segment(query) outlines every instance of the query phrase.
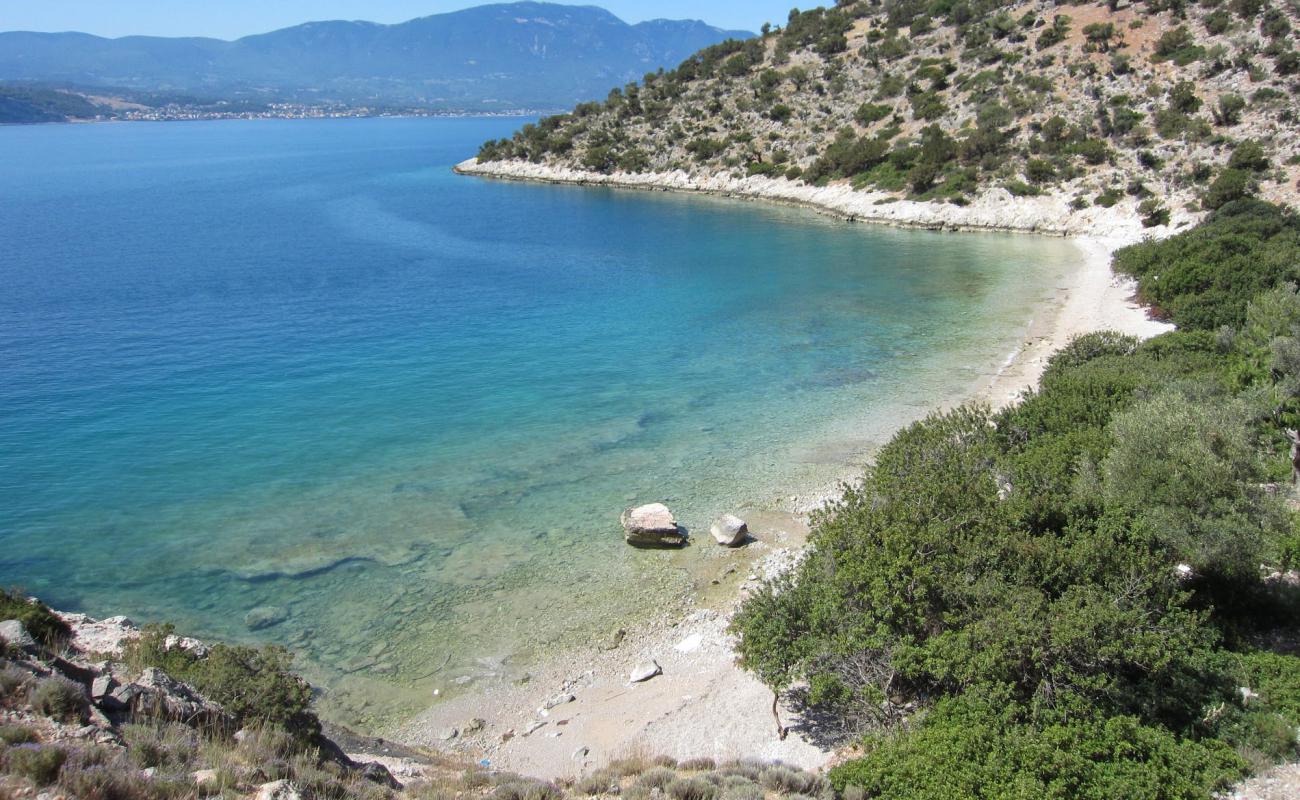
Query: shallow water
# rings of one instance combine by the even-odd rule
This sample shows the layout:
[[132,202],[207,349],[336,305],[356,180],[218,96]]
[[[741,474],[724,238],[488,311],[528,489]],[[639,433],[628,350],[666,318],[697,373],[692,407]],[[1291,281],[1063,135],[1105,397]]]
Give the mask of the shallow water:
[[[839,477],[900,423],[958,394],[1002,362],[1078,253],[1068,242],[1023,236],[906,231],[843,223],[798,210],[710,198],[485,181],[454,176],[449,166],[520,123],[510,120],[374,120],[0,127],[0,583],[19,584],[60,607],[173,622],[200,635],[291,644],[325,690],[323,709],[344,721],[371,725],[484,675],[522,670],[541,649],[588,636],[653,609],[688,586],[679,560],[622,546],[617,516],[632,502],[666,501],[699,534],[719,511],[772,508],[791,494]],[[284,623],[250,632],[244,615],[263,605],[285,609]]]

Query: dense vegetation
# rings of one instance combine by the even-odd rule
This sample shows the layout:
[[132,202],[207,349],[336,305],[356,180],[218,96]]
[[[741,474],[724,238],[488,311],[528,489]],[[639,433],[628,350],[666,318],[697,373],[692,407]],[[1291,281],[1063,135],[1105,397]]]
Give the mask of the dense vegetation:
[[[1017,196],[1068,191],[1075,207],[1106,206],[1130,196],[1148,226],[1166,224],[1176,204],[1213,210],[1263,185],[1289,182],[1276,168],[1297,155],[1293,96],[1300,88],[1295,78],[1294,4],[1213,0],[1191,3],[1150,0],[1129,5],[988,0],[842,0],[833,9],[793,10],[783,27],[766,27],[760,39],[724,42],[694,55],[674,70],[656,72],[611,93],[605,102],[579,105],[572,113],[543,119],[507,139],[487,142],[477,156],[482,161],[518,159],[576,167],[602,173],[684,171],[739,177],[761,175],[820,185],[833,181],[919,199],[966,203],[983,189],[999,186]],[[1241,164],[1233,153],[1244,145],[1262,157]],[[1249,140],[1259,130],[1270,130],[1263,143]],[[1243,79],[1253,88],[1247,97],[1239,93]]]
[[795,574],[776,581],[748,601],[735,623],[744,665],[778,691],[801,685],[800,698],[852,731],[867,732],[865,757],[835,769],[832,781],[883,798],[1202,798],[1252,769],[1298,754],[1300,658],[1262,650],[1262,643],[1294,634],[1297,588],[1280,572],[1297,564],[1297,524],[1276,484],[1290,477],[1281,428],[1300,387],[1300,301],[1291,279],[1300,260],[1295,215],[1258,201],[1240,200],[1222,207],[1199,230],[1121,251],[1116,263],[1142,277],[1183,329],[1143,342],[1106,332],[1081,337],[1053,358],[1037,390],[1004,412],[971,405],[921,421],[898,434],[881,452],[860,486],[816,523],[812,551]]
[[21,123],[61,122],[71,119],[84,119],[93,118],[102,111],[79,94],[17,84],[0,84],[0,124]]

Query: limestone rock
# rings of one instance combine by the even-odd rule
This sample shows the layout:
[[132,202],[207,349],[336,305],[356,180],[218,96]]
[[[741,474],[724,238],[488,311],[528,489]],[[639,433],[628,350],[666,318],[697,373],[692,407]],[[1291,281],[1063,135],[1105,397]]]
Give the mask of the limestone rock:
[[276,626],[288,619],[288,613],[285,608],[274,606],[262,606],[250,610],[246,615],[244,620],[247,627],[252,631],[257,631]]
[[219,779],[219,774],[217,770],[213,769],[202,769],[192,773],[192,778],[197,786],[216,785]]
[[135,715],[175,720],[199,727],[223,727],[232,724],[232,718],[220,705],[209,700],[188,685],[175,680],[159,669],[148,667],[134,683],[117,688],[109,696],[117,703],[130,709]]
[[714,539],[721,545],[729,547],[735,547],[746,541],[749,533],[746,522],[731,514],[725,514],[713,522],[710,531]]
[[636,546],[679,546],[686,543],[686,534],[678,525],[671,511],[661,502],[627,509],[622,515],[621,519],[627,543]]
[[27,631],[21,621],[12,619],[0,622],[0,639],[13,646],[25,649],[35,647],[36,643]]
[[662,670],[659,664],[655,661],[651,660],[640,665],[632,671],[630,678],[631,682],[636,683],[644,682],[662,674]]
[[561,693],[547,699],[543,705],[543,709],[548,711],[561,705],[571,703],[576,700],[576,696],[570,693]]
[[256,794],[255,800],[302,800],[299,793],[288,780],[281,780],[261,785]]

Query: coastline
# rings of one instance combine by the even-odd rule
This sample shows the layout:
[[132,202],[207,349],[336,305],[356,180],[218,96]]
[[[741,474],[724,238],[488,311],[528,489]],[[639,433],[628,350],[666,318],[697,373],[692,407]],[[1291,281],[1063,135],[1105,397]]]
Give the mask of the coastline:
[[[736,551],[717,547],[706,537],[697,547],[709,548],[718,571],[709,588],[686,600],[687,613],[667,611],[651,623],[577,650],[557,653],[535,668],[526,681],[494,684],[430,707],[389,734],[400,741],[484,760],[498,768],[550,779],[585,774],[614,759],[632,755],[779,760],[803,768],[822,768],[832,759],[836,742],[818,740],[785,702],[781,704],[781,722],[791,728],[788,738],[780,740],[771,712],[772,692],[735,664],[735,642],[726,629],[740,603],[761,581],[794,567],[806,543],[810,513],[839,499],[843,484],[789,498],[786,511],[750,521],[755,541]],[[542,182],[704,193],[804,206],[847,219],[929,229],[1007,231],[1068,236],[1080,251],[1079,265],[1058,285],[1054,301],[1035,313],[1025,337],[996,371],[980,376],[964,394],[932,411],[973,400],[1003,408],[1037,384],[1049,357],[1078,335],[1107,328],[1146,339],[1172,327],[1151,319],[1133,298],[1134,283],[1114,276],[1109,267],[1114,250],[1149,236],[1169,235],[1173,229],[1143,229],[1134,208],[1070,210],[1062,197],[1014,198],[999,189],[964,207],[903,201],[873,206],[878,196],[841,187],[801,187],[781,179],[696,179],[679,172],[666,176],[607,176],[529,164],[478,164],[473,159],[455,168],[461,174]],[[641,684],[630,681],[631,670],[652,660],[662,668],[662,674]],[[1054,226],[1047,215],[1064,209],[1064,218]],[[1011,201],[998,212],[999,193]]]

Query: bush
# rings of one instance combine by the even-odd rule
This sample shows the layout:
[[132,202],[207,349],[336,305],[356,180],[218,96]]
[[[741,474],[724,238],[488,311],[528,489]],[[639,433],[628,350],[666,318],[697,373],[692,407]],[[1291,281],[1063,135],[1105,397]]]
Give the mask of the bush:
[[678,778],[669,783],[665,790],[666,794],[674,800],[713,800],[717,792],[717,786],[709,781],[698,777],[692,778]]
[[1198,573],[1222,575],[1245,579],[1255,576],[1266,551],[1266,541],[1282,534],[1282,511],[1259,488],[1264,472],[1247,425],[1251,411],[1242,404],[1221,397],[1191,398],[1178,391],[1168,391],[1117,415],[1110,428],[1115,442],[1102,468],[1102,485],[1109,506],[1128,508],[1144,520],[1178,561],[1192,564]]
[[858,786],[870,797],[891,800],[992,797],[1075,798],[1118,798],[1152,800],[1189,800],[1207,797],[1244,774],[1244,764],[1224,743],[1184,741],[1130,717],[1082,717],[1039,726],[1027,723],[1025,710],[972,695],[941,701],[916,729],[869,739],[867,757],[835,767],[829,777],[838,790]]
[[552,784],[539,781],[525,780],[515,780],[501,785],[496,788],[492,795],[493,800],[563,800],[565,794]]
[[30,701],[35,711],[50,718],[65,722],[83,722],[89,710],[89,698],[81,685],[61,676],[55,676],[38,681],[31,690]]
[[1225,325],[1238,327],[1244,322],[1247,305],[1256,296],[1285,282],[1300,280],[1300,272],[1295,255],[1300,245],[1300,221],[1291,210],[1254,199],[1223,203],[1205,223],[1195,229],[1159,242],[1144,243],[1119,250],[1115,258],[1115,270],[1138,279],[1141,298],[1161,309],[1174,322],[1183,328],[1214,331]]
[[21,622],[30,635],[37,641],[51,648],[58,648],[71,637],[71,628],[42,602],[29,600],[19,591],[0,589],[0,620],[16,619]]
[[5,772],[31,781],[39,787],[51,786],[57,779],[67,757],[66,752],[59,748],[25,744],[6,749],[3,754],[3,763]]
[[658,789],[663,790],[678,777],[674,769],[666,766],[656,766],[642,773],[636,783],[641,786],[651,789]]
[[1247,172],[1237,169],[1226,169],[1212,182],[1201,199],[1202,206],[1208,210],[1217,210],[1231,203],[1241,200],[1253,194],[1253,181]]
[[153,768],[168,772],[185,771],[193,765],[198,756],[199,740],[194,731],[186,726],[172,723],[159,725],[139,723],[122,726],[121,733],[131,759],[140,769]]
[[1261,172],[1269,169],[1270,163],[1262,146],[1254,140],[1246,140],[1237,145],[1230,156],[1228,164],[1228,169],[1256,172]]
[[34,730],[21,724],[0,724],[0,744],[10,746],[14,745],[36,743],[38,739]]
[[1197,45],[1191,32],[1184,24],[1170,30],[1165,33],[1158,39],[1152,60],[1159,61],[1171,60],[1180,66],[1185,66],[1201,58],[1204,54],[1204,48]]
[[175,679],[188,683],[208,698],[222,705],[241,727],[257,724],[280,726],[302,741],[314,741],[320,733],[320,722],[310,709],[312,694],[310,685],[291,671],[292,654],[282,648],[214,645],[203,659],[178,648],[166,649],[165,640],[174,632],[170,626],[150,626],[145,629],[141,637],[124,648],[124,659],[135,668],[157,667]]
[[1169,224],[1170,219],[1170,211],[1160,202],[1153,198],[1145,200],[1139,204],[1138,210],[1142,217],[1142,223],[1144,227],[1152,227]]

